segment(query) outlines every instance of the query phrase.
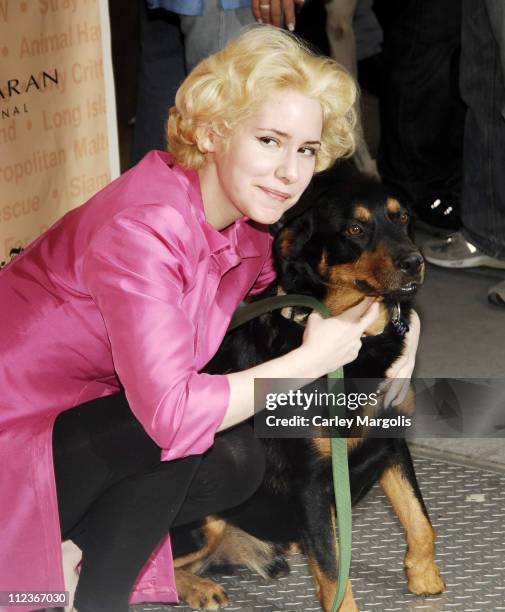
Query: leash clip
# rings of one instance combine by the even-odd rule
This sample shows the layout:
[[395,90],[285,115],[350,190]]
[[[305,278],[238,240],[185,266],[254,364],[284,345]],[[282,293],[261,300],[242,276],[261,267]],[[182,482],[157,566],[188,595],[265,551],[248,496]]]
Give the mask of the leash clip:
[[402,315],[401,310],[401,305],[397,301],[393,307],[393,312],[391,322],[397,334],[403,339],[406,334],[409,330],[409,326],[406,321]]
[[[285,318],[300,325],[305,326],[308,314],[296,313],[295,311],[295,307],[287,306],[280,310],[281,315]],[[278,285],[277,296],[287,295],[285,291]]]

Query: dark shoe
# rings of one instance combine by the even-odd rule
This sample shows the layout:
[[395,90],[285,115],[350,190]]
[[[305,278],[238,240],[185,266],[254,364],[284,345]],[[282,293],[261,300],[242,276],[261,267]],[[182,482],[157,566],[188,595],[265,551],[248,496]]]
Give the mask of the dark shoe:
[[449,194],[444,195],[436,195],[417,202],[413,207],[416,218],[417,224],[432,232],[458,231],[462,226],[461,220],[459,214],[459,199]]

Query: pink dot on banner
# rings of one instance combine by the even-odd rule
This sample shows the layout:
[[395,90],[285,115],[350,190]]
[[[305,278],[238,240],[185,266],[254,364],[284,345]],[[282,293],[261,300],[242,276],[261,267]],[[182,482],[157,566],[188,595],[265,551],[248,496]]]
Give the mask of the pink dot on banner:
[[26,2],[21,2],[20,6],[21,12],[26,12],[28,7],[28,6]]
[[29,120],[28,121],[27,119],[26,126],[29,131],[32,127],[32,122]]
[[9,51],[8,48],[9,47],[4,46],[2,49],[2,54],[4,57],[8,56]]
[[53,189],[52,193],[52,197],[56,199],[58,197],[58,193],[57,189]]

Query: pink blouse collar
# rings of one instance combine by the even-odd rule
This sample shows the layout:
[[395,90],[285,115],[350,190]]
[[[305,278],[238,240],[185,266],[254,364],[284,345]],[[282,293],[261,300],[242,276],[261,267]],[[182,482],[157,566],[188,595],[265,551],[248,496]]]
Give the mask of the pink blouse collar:
[[228,252],[231,265],[236,265],[244,258],[261,256],[261,254],[252,236],[252,227],[261,228],[268,232],[267,226],[260,226],[246,217],[242,217],[222,231],[218,231],[205,220],[203,201],[198,174],[195,170],[187,169],[175,163],[171,154],[167,152],[153,151],[161,163],[170,168],[176,175],[188,195],[188,199],[196,213],[197,218],[202,228],[212,253]]

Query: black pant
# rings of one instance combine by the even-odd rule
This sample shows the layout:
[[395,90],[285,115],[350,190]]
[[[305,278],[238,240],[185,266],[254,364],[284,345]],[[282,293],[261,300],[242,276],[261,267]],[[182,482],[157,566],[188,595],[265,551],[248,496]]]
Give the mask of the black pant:
[[166,462],[160,462],[160,449],[147,434],[131,412],[124,396],[114,395],[91,402],[60,414],[56,420],[53,437],[54,461],[62,539],[71,539],[83,550],[83,561],[74,605],[81,612],[124,612],[128,610],[128,597],[134,582],[149,556],[170,528],[198,520],[209,514],[231,508],[248,498],[260,484],[264,471],[264,457],[262,447],[248,424],[242,424],[217,436],[213,447],[204,454]]
[[139,59],[139,66],[135,125],[132,149],[132,165],[138,162],[149,151],[153,149],[167,150],[166,127],[169,108],[174,104],[176,92],[186,75],[184,44],[180,27],[179,15],[163,9],[148,9],[145,1],[140,1],[140,41],[141,51]]
[[459,94],[459,68],[461,17],[461,0],[377,0],[376,5],[384,32],[383,55],[384,69],[382,89],[380,98],[381,140],[378,162],[383,181],[396,191],[406,203],[415,203],[425,198],[446,193],[460,194],[463,133],[465,109]]

